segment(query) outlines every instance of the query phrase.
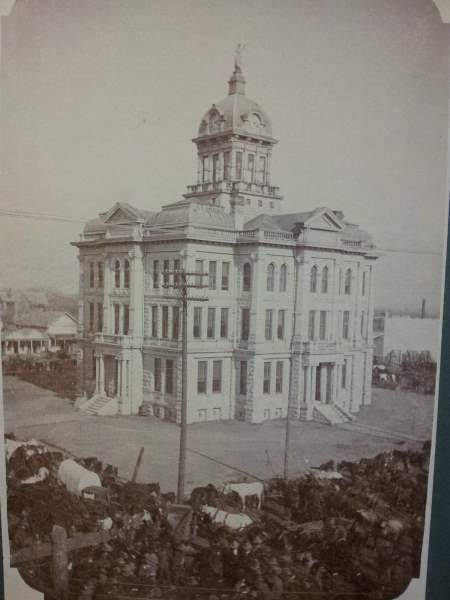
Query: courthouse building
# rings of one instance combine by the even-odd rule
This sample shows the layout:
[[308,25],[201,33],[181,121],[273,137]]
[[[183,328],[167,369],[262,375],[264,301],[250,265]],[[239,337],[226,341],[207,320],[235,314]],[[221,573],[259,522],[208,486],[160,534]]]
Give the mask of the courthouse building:
[[79,249],[81,384],[89,399],[83,407],[97,414],[148,414],[179,421],[181,410],[181,309],[174,290],[165,286],[179,283],[175,269],[207,274],[189,279],[206,285],[206,289],[190,291],[208,299],[188,304],[188,422],[238,418],[252,423],[286,416],[289,404],[292,416],[334,423],[348,418],[370,402],[373,343],[372,335],[375,249],[368,234],[349,221],[334,207],[285,214],[279,189],[271,182],[271,156],[275,145],[270,118],[263,108],[245,95],[245,81],[238,59],[228,85],[228,96],[214,104],[203,114],[195,140],[199,158],[195,180],[180,201],[164,205],[159,212],[140,210],[121,202],[88,223],[76,245]]

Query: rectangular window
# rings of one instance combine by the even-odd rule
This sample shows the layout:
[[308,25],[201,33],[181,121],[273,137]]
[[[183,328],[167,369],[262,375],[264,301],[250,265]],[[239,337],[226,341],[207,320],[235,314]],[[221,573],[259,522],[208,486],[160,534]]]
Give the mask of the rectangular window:
[[213,363],[213,369],[212,390],[213,392],[220,393],[222,390],[222,360],[214,360]]
[[157,338],[158,336],[158,306],[154,305],[152,307],[152,334],[151,332],[152,337]]
[[[196,260],[195,263],[195,272],[201,274],[203,273],[203,260]],[[203,282],[203,280],[202,276],[198,275],[195,279],[195,285],[200,286],[202,286]]]
[[214,154],[213,157],[213,170],[212,177],[213,183],[216,183],[218,179],[219,161],[219,156],[218,154]]
[[229,289],[229,283],[230,263],[228,262],[222,262],[222,270],[221,285],[221,289],[225,291]]
[[364,271],[362,275],[362,296],[365,296],[366,290],[366,279],[367,273]]
[[273,309],[269,309],[265,311],[265,339],[268,340],[272,340],[273,320]]
[[209,261],[209,271],[208,282],[208,286],[210,290],[215,290],[216,288],[216,280],[217,266],[217,262],[215,261]]
[[94,270],[94,264],[95,263],[91,262],[89,264],[89,286],[90,288],[94,288],[95,283]]
[[283,309],[278,311],[277,335],[277,336],[279,340],[283,340],[285,336],[285,317],[286,311]]
[[277,361],[276,366],[276,393],[282,393],[283,383],[283,361]]
[[361,337],[364,337],[364,312],[362,312],[361,315],[361,325],[360,323],[361,329]]
[[119,335],[120,331],[120,305],[118,304],[114,304],[114,333],[115,335]]
[[240,361],[240,368],[239,387],[239,391],[240,395],[246,395],[247,393],[247,361]]
[[349,328],[350,312],[348,311],[343,311],[343,322],[342,335],[343,339],[348,339],[349,337]]
[[154,390],[158,392],[162,391],[161,390],[161,358],[155,357],[154,362]]
[[224,180],[229,180],[230,178],[230,151],[226,151],[225,153],[224,151]]
[[236,179],[241,181],[242,177],[242,152],[238,151],[236,153]]
[[254,174],[255,158],[253,154],[248,154],[248,167],[249,181],[252,182],[254,181]]
[[228,336],[228,327],[229,313],[229,309],[227,308],[221,308],[221,312],[220,331],[220,337],[223,338],[227,338]]
[[179,338],[179,321],[180,323],[179,316],[179,307],[175,306],[173,307],[172,308],[172,338],[176,340],[180,339]]
[[248,308],[243,308],[241,311],[241,339],[246,342],[249,338],[250,328],[250,309]]
[[326,311],[320,311],[319,333],[319,339],[321,340],[325,340],[326,338],[326,327],[327,315]]
[[174,262],[174,286],[177,287],[180,283],[181,280],[179,270],[180,272],[180,259],[175,259]]
[[198,364],[197,390],[197,393],[201,394],[206,393],[207,389],[207,361],[199,361]]
[[259,182],[264,185],[265,185],[266,181],[266,156],[260,156],[259,159]]
[[193,337],[196,338],[201,338],[202,312],[202,308],[200,307],[194,307],[194,311],[193,332]]
[[89,331],[92,332],[94,331],[94,322],[95,318],[94,311],[94,304],[93,302],[89,302]]
[[215,336],[215,319],[216,309],[214,308],[208,308],[207,319],[207,337],[211,339],[216,337]]
[[129,334],[130,316],[129,305],[124,303],[123,308],[123,335],[127,335]]
[[169,307],[167,306],[162,306],[162,338],[168,338],[168,326],[169,328],[168,319],[168,315]]
[[103,262],[99,262],[98,265],[98,287],[103,287],[104,285],[104,266]]
[[202,159],[202,183],[207,183],[209,179],[208,166],[208,156],[204,156]]
[[169,286],[170,280],[170,275],[168,271],[170,270],[170,261],[168,260],[164,260],[163,263],[163,284],[165,287]]
[[173,371],[174,361],[171,359],[167,359],[166,361],[165,376],[165,393],[168,394],[172,394],[173,392]]
[[159,288],[160,275],[159,270],[159,261],[154,259],[153,264],[153,287],[155,288]]
[[103,328],[103,303],[98,303],[97,308],[97,330],[98,332],[102,332]]
[[271,363],[269,362],[264,362],[263,386],[263,393],[266,394],[270,394],[271,380]]
[[343,365],[342,364],[341,379],[341,386],[342,388],[346,388],[347,367],[347,359],[345,359]]
[[317,311],[311,310],[309,311],[308,328],[308,340],[313,341],[315,337],[315,312]]

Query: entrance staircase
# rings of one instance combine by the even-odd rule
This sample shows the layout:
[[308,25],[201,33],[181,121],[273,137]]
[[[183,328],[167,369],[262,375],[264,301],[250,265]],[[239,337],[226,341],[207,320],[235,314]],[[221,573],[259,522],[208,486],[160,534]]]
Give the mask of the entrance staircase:
[[329,425],[336,425],[349,422],[354,421],[355,417],[350,413],[338,405],[332,404],[315,403],[313,410],[313,420]]
[[96,394],[90,399],[86,402],[80,407],[80,411],[84,412],[88,414],[96,416],[99,415],[110,415],[117,414],[118,407],[117,398],[110,398],[104,395]]
[[152,409],[149,402],[143,401],[140,407],[139,408],[139,416],[152,416]]

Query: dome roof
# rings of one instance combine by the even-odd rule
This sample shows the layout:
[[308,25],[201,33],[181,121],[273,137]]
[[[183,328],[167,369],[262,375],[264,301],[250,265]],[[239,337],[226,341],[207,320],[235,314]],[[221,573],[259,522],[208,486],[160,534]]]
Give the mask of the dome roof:
[[241,131],[248,134],[271,138],[272,136],[272,127],[270,119],[265,110],[256,102],[245,95],[245,80],[238,66],[236,68],[229,82],[229,95],[213,105],[204,115],[199,126],[199,136],[215,134],[230,131]]

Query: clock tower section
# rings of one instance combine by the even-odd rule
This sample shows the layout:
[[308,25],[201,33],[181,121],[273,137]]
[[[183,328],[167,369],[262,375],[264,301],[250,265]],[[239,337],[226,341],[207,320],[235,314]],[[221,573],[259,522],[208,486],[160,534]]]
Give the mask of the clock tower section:
[[236,59],[233,73],[228,83],[228,96],[211,106],[204,115],[199,126],[198,135],[193,141],[197,147],[198,158],[197,183],[188,187],[184,199],[203,204],[221,206],[226,212],[235,215],[236,228],[240,229],[244,223],[260,214],[279,214],[282,198],[277,187],[271,184],[271,158],[272,150],[277,141],[272,136],[271,121],[263,108],[245,95],[245,86],[246,82],[241,69],[240,60]]

